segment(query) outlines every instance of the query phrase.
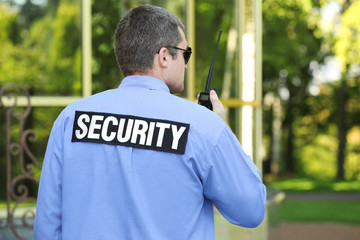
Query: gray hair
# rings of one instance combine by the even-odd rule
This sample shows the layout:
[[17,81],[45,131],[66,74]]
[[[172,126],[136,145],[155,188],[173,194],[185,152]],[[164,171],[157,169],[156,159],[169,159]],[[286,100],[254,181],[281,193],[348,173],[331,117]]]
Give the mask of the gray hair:
[[[115,32],[114,50],[118,64],[125,77],[136,72],[144,73],[148,70],[152,68],[154,55],[161,47],[170,46],[176,46],[182,39],[179,31],[179,27],[184,31],[185,27],[179,19],[167,10],[159,7],[148,5],[144,5],[133,8],[129,11],[119,23]],[[176,49],[168,48],[172,57],[176,57]]]

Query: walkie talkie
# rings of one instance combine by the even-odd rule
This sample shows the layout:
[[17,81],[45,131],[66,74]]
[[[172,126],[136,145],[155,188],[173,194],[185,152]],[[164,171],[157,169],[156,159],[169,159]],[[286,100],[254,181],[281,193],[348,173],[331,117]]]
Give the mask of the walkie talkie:
[[[220,30],[216,46],[214,54],[210,67],[207,79],[205,90],[204,92],[200,92],[198,103],[203,106],[207,107],[208,109],[212,110],[212,105],[211,103],[209,94],[210,90],[209,91],[214,64],[215,59],[219,43],[220,38],[222,33],[222,30]],[[217,93],[217,89],[215,88],[214,89]]]

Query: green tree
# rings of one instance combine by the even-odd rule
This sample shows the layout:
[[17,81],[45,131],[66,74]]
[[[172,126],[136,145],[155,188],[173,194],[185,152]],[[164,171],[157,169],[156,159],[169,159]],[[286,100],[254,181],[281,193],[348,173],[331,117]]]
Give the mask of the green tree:
[[[321,50],[321,44],[322,40],[320,35],[316,34],[316,29],[318,22],[319,3],[308,0],[300,1],[293,0],[285,1],[267,0],[263,2],[263,86],[264,94],[272,92],[273,96],[281,99],[281,103],[284,112],[282,124],[282,150],[283,154],[281,157],[285,163],[285,171],[289,174],[295,174],[297,170],[297,161],[298,157],[295,156],[296,144],[295,140],[298,136],[296,134],[296,120],[307,114],[309,110],[306,99],[310,97],[308,90],[312,77],[309,67],[311,62],[315,60],[321,62],[324,56]],[[270,144],[273,144],[271,122],[267,115],[272,113],[265,111],[265,115],[264,119],[268,121],[265,125],[266,134],[270,140]]]
[[61,1],[55,15],[50,11],[43,13],[47,6],[39,6],[35,5],[28,9],[26,8],[31,4],[28,0],[24,5],[20,5],[11,9],[6,3],[1,3],[0,8],[3,13],[0,18],[4,18],[4,31],[1,31],[2,36],[0,40],[2,57],[0,61],[0,74],[2,83],[18,83],[37,95],[80,95],[81,83],[81,75],[80,8],[79,2],[75,1]]
[[[196,54],[196,92],[204,91],[208,73],[213,56],[218,36],[220,29],[223,30],[215,62],[212,80],[211,87],[217,87],[220,95],[222,93],[224,66],[228,35],[232,22],[236,17],[234,14],[234,8],[235,2],[233,1],[228,2],[219,0],[200,0],[195,2],[196,26],[196,37],[195,35],[196,43],[194,47]],[[228,64],[236,64],[236,62],[234,61]]]
[[56,16],[51,24],[52,28],[52,37],[48,51],[49,57],[47,67],[50,79],[57,79],[50,86],[50,92],[58,94],[55,95],[81,95],[81,39],[80,16],[80,6],[78,2],[65,1],[61,1],[58,7]]
[[92,64],[93,92],[98,92],[117,87],[122,76],[120,71],[117,66],[116,60],[113,49],[114,33],[118,22],[121,16],[120,17],[121,10],[132,7],[131,1],[123,1],[106,0],[102,1],[94,1],[92,7]]
[[339,87],[339,113],[338,132],[339,140],[337,166],[337,179],[344,179],[345,175],[345,165],[347,142],[347,134],[351,128],[359,124],[360,109],[359,105],[360,81],[360,51],[360,23],[358,20],[358,14],[360,10],[360,1],[356,0],[352,1],[343,1],[340,19],[341,25],[340,30],[336,33],[334,47],[334,53],[340,59],[342,72],[342,76],[341,84]]

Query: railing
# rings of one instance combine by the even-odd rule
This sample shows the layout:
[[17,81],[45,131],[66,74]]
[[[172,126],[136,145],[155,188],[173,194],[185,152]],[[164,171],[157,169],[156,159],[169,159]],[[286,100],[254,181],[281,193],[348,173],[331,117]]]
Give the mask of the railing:
[[[19,207],[25,202],[32,202],[36,203],[36,196],[31,196],[28,185],[25,183],[33,182],[38,185],[39,181],[34,175],[34,167],[41,169],[40,163],[29,149],[28,142],[35,142],[37,137],[33,129],[25,129],[25,123],[31,111],[31,107],[29,93],[22,87],[16,84],[8,84],[1,88],[0,93],[0,108],[5,115],[6,147],[5,153],[6,163],[6,219],[0,219],[0,231],[7,234],[6,239],[10,239],[9,232],[11,232],[15,238],[23,240],[28,239],[29,236],[23,236],[32,234],[33,224],[34,224],[35,212],[34,208],[26,209]],[[21,108],[17,107],[19,94],[26,97],[27,101],[27,105]],[[7,99],[6,104],[2,99]],[[28,229],[28,231],[21,230]],[[3,139],[3,133],[1,135]]]

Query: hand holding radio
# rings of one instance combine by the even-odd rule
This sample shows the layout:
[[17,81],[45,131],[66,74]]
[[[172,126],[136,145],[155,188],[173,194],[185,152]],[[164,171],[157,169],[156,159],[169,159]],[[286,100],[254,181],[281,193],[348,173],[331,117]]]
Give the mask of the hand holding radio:
[[217,87],[210,91],[209,89],[214,65],[214,63],[215,59],[220,39],[222,32],[222,30],[220,30],[215,50],[213,58],[210,67],[207,79],[206,88],[205,86],[205,91],[200,93],[198,96],[198,104],[204,106],[210,110],[211,110],[217,114],[226,122],[226,116],[224,108],[218,97],[217,92]]
[[225,122],[227,122],[226,117],[225,109],[224,109],[223,105],[219,99],[216,91],[215,90],[211,90],[210,93],[210,100],[212,104],[212,111],[222,118]]

